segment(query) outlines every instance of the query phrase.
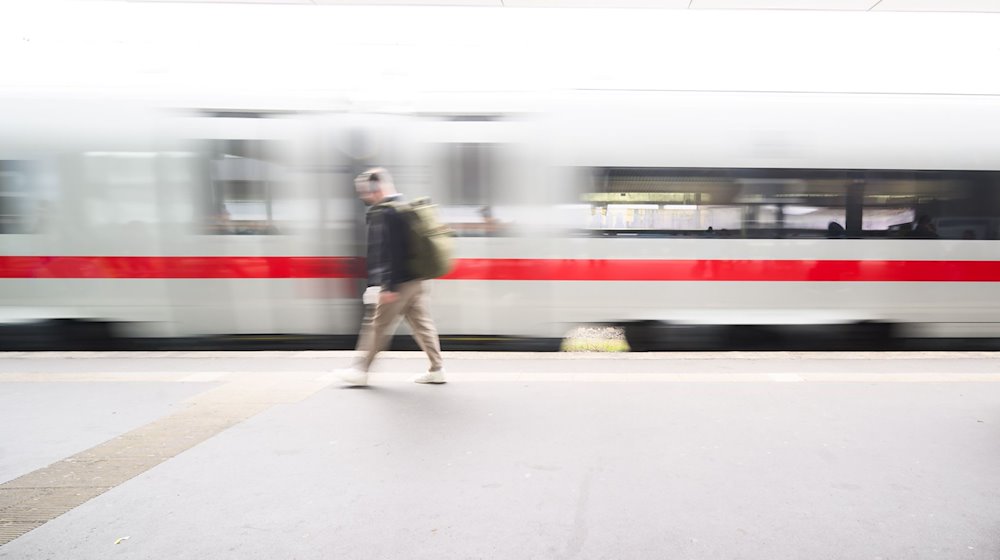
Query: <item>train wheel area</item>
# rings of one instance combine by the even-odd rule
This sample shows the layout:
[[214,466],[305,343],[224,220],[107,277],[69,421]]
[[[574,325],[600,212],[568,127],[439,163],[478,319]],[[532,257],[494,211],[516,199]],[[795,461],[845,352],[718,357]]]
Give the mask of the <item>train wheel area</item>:
[[1000,339],[991,337],[922,337],[908,336],[907,329],[899,324],[871,321],[837,324],[787,324],[695,325],[653,321],[625,323],[623,328],[629,348],[634,352],[769,351],[832,351],[843,352],[866,351],[1000,351]]
[[[263,334],[225,335],[149,338],[126,337],[127,324],[73,319],[55,319],[30,323],[0,325],[0,352],[103,351],[189,351],[350,350],[356,348],[357,335]],[[440,340],[443,351],[558,352],[563,339],[553,338],[482,335],[441,335]],[[389,351],[419,351],[418,344],[408,335],[395,335],[390,342]]]
[[[1000,351],[1000,337],[908,337],[906,329],[897,324],[873,321],[837,324],[787,325],[777,324],[757,325],[753,324],[731,325],[687,324],[656,321],[639,321],[613,325],[590,325],[571,329],[564,338],[551,338],[484,335],[440,335],[443,351],[620,353],[627,352],[810,351]],[[95,351],[315,351],[355,349],[356,335],[255,334],[149,338],[128,337],[128,323],[75,319],[51,319],[39,322],[0,325],[0,352]],[[389,349],[396,351],[418,351],[419,347],[410,335],[398,334],[391,339]]]
[[634,351],[716,351],[723,350],[746,351],[845,351],[898,350],[902,341],[896,336],[897,326],[890,323],[866,322],[828,324],[750,324],[728,325],[683,324],[652,321],[625,324],[624,329],[630,348]]

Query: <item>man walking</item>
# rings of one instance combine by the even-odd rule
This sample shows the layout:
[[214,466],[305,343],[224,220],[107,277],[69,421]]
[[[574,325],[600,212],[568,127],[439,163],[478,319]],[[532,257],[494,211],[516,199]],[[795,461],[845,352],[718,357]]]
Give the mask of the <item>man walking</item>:
[[366,306],[365,320],[362,325],[357,347],[361,355],[353,367],[339,371],[341,379],[349,385],[367,385],[368,372],[377,354],[387,346],[401,318],[405,318],[412,330],[413,336],[430,360],[430,367],[427,373],[414,377],[413,382],[439,384],[445,382],[443,365],[438,334],[430,314],[429,303],[422,280],[414,275],[407,264],[410,251],[409,226],[391,203],[402,200],[402,195],[396,192],[390,175],[384,168],[373,168],[359,175],[354,181],[357,195],[369,208],[366,214],[368,288],[365,295]]

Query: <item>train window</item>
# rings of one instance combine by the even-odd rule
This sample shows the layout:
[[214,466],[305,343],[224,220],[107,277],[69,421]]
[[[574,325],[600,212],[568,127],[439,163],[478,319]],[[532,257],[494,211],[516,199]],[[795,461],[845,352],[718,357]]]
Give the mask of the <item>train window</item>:
[[84,152],[84,176],[88,195],[85,202],[85,214],[93,225],[151,224],[160,221],[156,197],[157,175],[157,152]]
[[692,236],[760,238],[860,238],[877,237],[975,239],[996,239],[1000,222],[1000,172],[867,171],[863,170],[596,168],[591,184],[582,194],[582,201],[590,206],[588,214],[577,213],[576,229],[600,236]]
[[[192,222],[192,210],[186,193],[191,186],[199,183],[199,154],[195,152],[169,151],[89,151],[81,154],[81,177],[84,188],[80,190],[82,201],[80,216],[90,226],[124,226],[128,228],[128,235],[148,234],[152,231],[142,227],[154,224],[187,225]],[[39,176],[39,196],[43,198],[40,207],[44,209],[57,197],[58,182],[53,175],[44,173]]]
[[449,183],[451,187],[449,199],[452,204],[467,205],[485,205],[489,203],[488,197],[491,173],[491,148],[490,144],[463,143],[450,145],[454,155],[451,160]]
[[582,201],[592,205],[585,229],[597,235],[660,236],[760,236],[783,224],[786,206],[800,204],[798,200],[777,198],[773,195],[788,185],[760,178],[732,176],[724,170],[684,169],[613,168],[596,170],[589,192],[582,193]]
[[491,194],[496,186],[495,163],[497,148],[495,144],[483,143],[455,143],[447,145],[448,151],[446,155],[446,180],[448,190],[441,206],[442,219],[450,224],[459,236],[470,236],[475,237],[497,235],[501,230],[501,222],[497,218]]
[[[864,236],[877,236],[909,238],[970,240],[979,239],[998,239],[997,225],[1000,221],[1000,172],[940,171],[879,171],[867,173],[863,187]],[[868,216],[881,216],[883,221],[878,224],[870,224]]]
[[273,142],[262,140],[215,140],[210,142],[210,158],[209,167],[210,183],[206,232],[213,234],[246,234],[257,235],[278,233],[274,221],[274,193],[283,171],[275,156],[276,150]]
[[0,234],[8,234],[29,233],[33,231],[32,223],[35,218],[37,204],[31,184],[30,162],[11,160],[0,160]]

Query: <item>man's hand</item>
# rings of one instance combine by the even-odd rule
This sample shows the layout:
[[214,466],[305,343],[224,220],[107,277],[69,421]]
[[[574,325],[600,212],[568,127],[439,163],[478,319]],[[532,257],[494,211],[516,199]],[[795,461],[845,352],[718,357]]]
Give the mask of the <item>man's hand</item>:
[[398,299],[398,293],[385,290],[382,290],[379,295],[379,301],[380,305],[386,305],[392,303]]

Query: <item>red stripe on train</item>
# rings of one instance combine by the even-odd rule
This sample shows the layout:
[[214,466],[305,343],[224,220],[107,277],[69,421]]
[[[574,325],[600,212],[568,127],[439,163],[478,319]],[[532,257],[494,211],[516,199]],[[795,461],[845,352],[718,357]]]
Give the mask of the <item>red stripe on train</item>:
[[[446,276],[445,280],[576,281],[764,281],[977,282],[1000,282],[1000,261],[899,261],[877,260],[721,260],[535,259],[459,259],[453,272]],[[0,278],[115,279],[233,279],[256,278],[355,278],[364,275],[363,259],[350,257],[231,257],[177,256],[161,257],[50,256],[0,256]]]
[[459,279],[510,280],[547,280],[666,281],[849,281],[900,282],[931,281],[945,282],[954,281],[983,282],[1000,281],[1000,261],[907,261],[861,260],[616,260],[606,259],[584,260],[527,259],[469,259],[460,261],[454,271],[445,278]]
[[89,256],[0,256],[0,278],[123,279],[232,279],[259,278],[347,278],[360,277],[364,272],[362,259],[337,257],[259,257],[237,256],[214,257],[195,256],[127,257]]

